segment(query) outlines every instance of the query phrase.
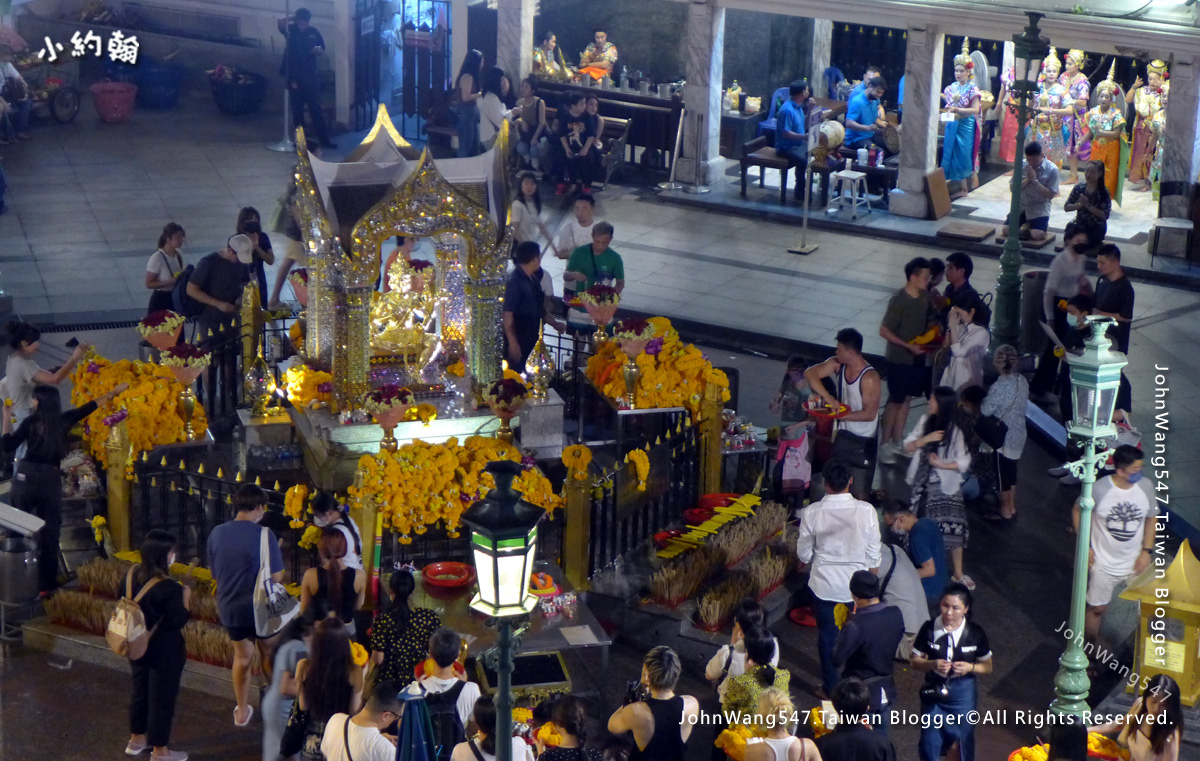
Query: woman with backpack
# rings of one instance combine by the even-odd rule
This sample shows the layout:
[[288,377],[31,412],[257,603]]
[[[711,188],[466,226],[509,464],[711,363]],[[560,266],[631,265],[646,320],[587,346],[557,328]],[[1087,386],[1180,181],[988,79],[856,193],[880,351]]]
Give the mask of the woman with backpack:
[[38,533],[38,565],[39,591],[46,597],[56,589],[59,563],[59,536],[62,518],[62,472],[59,466],[67,453],[69,432],[76,425],[130,386],[124,382],[97,399],[72,410],[62,411],[59,391],[53,386],[34,386],[32,393],[33,411],[12,431],[12,414],[0,414],[0,448],[10,453],[26,448],[12,481],[10,498],[12,506],[42,519],[46,523]]
[[125,595],[139,607],[150,636],[144,653],[140,658],[130,661],[133,691],[130,707],[130,736],[125,753],[136,756],[151,747],[154,761],[186,761],[188,754],[169,749],[170,734],[181,677],[187,656],[182,630],[190,619],[191,590],[169,577],[169,568],[176,558],[176,540],[169,532],[151,529],[140,547],[141,563],[131,568],[126,579]]
[[337,530],[345,537],[347,549],[342,564],[347,568],[363,570],[363,562],[361,556],[362,542],[358,527],[349,517],[347,512],[332,493],[324,491],[318,491],[311,500],[311,509],[313,516],[313,523],[319,528],[329,528]]
[[301,612],[305,611],[311,606],[319,603],[341,620],[350,636],[354,637],[356,630],[354,617],[365,599],[366,576],[364,570],[344,567],[343,559],[346,554],[346,541],[344,535],[334,528],[324,528],[317,546],[321,566],[308,569],[302,578],[300,600]]
[[170,222],[164,226],[159,238],[157,249],[148,261],[145,274],[145,287],[152,291],[148,307],[148,314],[157,311],[174,309],[172,294],[178,277],[184,270],[182,248],[186,237],[184,229],[178,223]]

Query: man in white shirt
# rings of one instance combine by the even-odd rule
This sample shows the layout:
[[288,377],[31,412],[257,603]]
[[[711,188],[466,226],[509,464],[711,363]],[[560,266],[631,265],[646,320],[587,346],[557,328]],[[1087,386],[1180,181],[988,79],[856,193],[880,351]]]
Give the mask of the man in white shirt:
[[592,240],[592,230],[594,223],[594,211],[595,201],[593,196],[586,194],[581,194],[574,203],[574,218],[566,222],[555,239],[554,245],[556,257],[565,260],[569,259],[572,252],[578,247],[590,244]]
[[403,687],[396,682],[384,681],[376,686],[364,709],[353,717],[343,713],[334,714],[326,724],[320,748],[326,761],[394,761],[396,754],[396,738],[383,734],[382,730],[401,718],[404,708],[403,700],[398,697]]
[[832,652],[838,633],[833,611],[838,603],[849,604],[852,600],[849,587],[851,577],[857,570],[870,570],[877,574],[881,559],[881,546],[878,514],[872,504],[854,499],[849,492],[852,482],[850,467],[846,462],[832,457],[821,470],[827,496],[802,510],[797,547],[798,558],[803,563],[811,563],[808,583],[814,599],[813,607],[818,629],[818,648],[822,672],[822,685],[817,694],[824,700],[831,693],[839,678],[838,670],[833,661]]
[[[1113,454],[1114,473],[1097,481],[1093,488],[1094,506],[1091,517],[1088,586],[1086,596],[1085,637],[1095,643],[1098,639],[1103,615],[1118,586],[1145,570],[1151,563],[1155,538],[1156,498],[1152,482],[1143,478],[1143,454],[1135,446],[1121,445]],[[1081,509],[1077,501],[1073,509],[1073,522],[1077,532],[1080,526]]]
[[466,736],[466,729],[471,721],[475,703],[481,693],[479,686],[472,682],[467,681],[465,674],[460,675],[455,672],[454,665],[462,647],[462,639],[456,632],[447,627],[441,627],[430,636],[429,655],[434,661],[437,667],[432,674],[414,683],[409,689],[412,694],[420,694],[422,687],[427,694],[426,703],[430,704],[430,696],[457,691],[456,706],[459,720]]

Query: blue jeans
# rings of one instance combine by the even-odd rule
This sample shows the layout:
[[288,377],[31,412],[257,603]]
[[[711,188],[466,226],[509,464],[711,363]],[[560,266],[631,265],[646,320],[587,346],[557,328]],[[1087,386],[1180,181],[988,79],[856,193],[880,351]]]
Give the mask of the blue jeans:
[[28,132],[33,100],[28,98],[27,99],[10,104],[10,110],[3,116],[3,128],[0,132],[0,136],[9,140],[14,139],[17,134]]
[[822,685],[827,695],[831,694],[839,679],[839,671],[833,662],[832,651],[838,635],[839,631],[835,621],[834,610],[838,603],[821,599],[813,595],[813,608],[818,630],[818,651],[822,676]]
[[974,726],[966,722],[966,714],[977,708],[977,688],[975,676],[965,676],[948,681],[949,695],[943,702],[925,707],[923,714],[931,716],[927,721],[929,726],[921,728],[919,742],[919,761],[938,761],[944,749],[949,747],[955,740],[959,743],[961,761],[974,761]]
[[476,102],[459,103],[454,106],[456,117],[456,129],[458,141],[456,158],[467,158],[477,155],[482,152],[479,143],[479,112]]

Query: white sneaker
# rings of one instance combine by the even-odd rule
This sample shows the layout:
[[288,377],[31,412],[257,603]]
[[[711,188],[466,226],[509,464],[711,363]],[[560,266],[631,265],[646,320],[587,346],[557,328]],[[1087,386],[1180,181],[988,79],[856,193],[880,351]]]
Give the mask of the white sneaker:
[[895,464],[897,461],[897,451],[899,448],[897,444],[890,442],[880,445],[877,457],[878,462],[886,465]]
[[1059,466],[1061,467],[1050,468],[1047,473],[1050,477],[1057,478],[1061,478],[1069,473],[1068,468]]
[[185,752],[173,750],[166,754],[162,754],[152,753],[150,758],[156,761],[187,761],[189,757]]
[[1081,480],[1074,475],[1068,474],[1059,479],[1060,483],[1067,486],[1077,486],[1081,484]]

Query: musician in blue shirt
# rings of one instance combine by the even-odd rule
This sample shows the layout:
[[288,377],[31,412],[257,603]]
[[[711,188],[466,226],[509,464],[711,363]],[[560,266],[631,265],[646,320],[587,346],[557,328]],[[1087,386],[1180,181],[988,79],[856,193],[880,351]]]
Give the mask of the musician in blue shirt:
[[844,144],[848,148],[856,149],[874,144],[884,150],[886,155],[892,155],[887,149],[879,124],[881,109],[880,100],[886,88],[886,81],[881,77],[875,77],[867,82],[862,92],[850,99],[845,117],[846,130]]

